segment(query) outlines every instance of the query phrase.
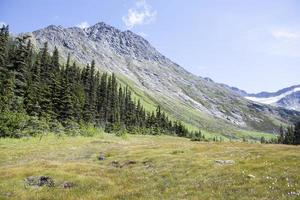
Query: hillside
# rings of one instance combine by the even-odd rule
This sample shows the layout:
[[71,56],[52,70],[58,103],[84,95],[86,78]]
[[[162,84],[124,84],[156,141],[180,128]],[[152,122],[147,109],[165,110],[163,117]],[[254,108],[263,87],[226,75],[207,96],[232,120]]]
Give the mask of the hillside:
[[76,62],[82,64],[89,62],[94,59],[100,70],[116,73],[125,84],[129,84],[134,90],[137,95],[143,99],[145,104],[152,110],[156,104],[160,104],[172,117],[183,121],[191,126],[203,129],[228,135],[239,132],[240,129],[274,132],[279,125],[287,123],[294,117],[300,116],[298,112],[289,111],[259,104],[253,102],[245,99],[229,89],[206,79],[193,75],[180,66],[158,52],[150,43],[140,36],[130,31],[121,31],[104,23],[98,23],[86,29],[81,29],[76,27],[66,28],[52,25],[42,29],[29,33],[32,37],[33,43],[38,47],[42,47],[44,42],[48,42],[49,49],[53,50],[56,45],[63,59],[65,59],[69,53]]
[[[163,199],[282,199],[295,199],[299,198],[300,171],[299,166],[300,155],[298,146],[252,144],[236,142],[208,143],[192,142],[187,139],[167,136],[152,136],[130,135],[124,138],[117,137],[112,134],[100,134],[93,137],[59,137],[51,135],[42,138],[0,139],[0,199],[66,199]],[[39,186],[31,180],[39,176],[44,176],[44,183],[51,185]]]

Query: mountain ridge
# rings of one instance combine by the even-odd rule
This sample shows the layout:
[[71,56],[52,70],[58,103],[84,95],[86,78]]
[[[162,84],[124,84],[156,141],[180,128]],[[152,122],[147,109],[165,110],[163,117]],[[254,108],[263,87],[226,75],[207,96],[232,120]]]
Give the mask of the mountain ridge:
[[247,93],[247,92],[236,87],[232,87],[225,84],[221,84],[233,91],[249,100],[260,103],[274,106],[292,110],[300,111],[300,83],[299,85],[295,85],[281,89],[275,92],[267,92],[265,91],[257,93]]
[[292,110],[300,111],[300,85],[295,85],[276,91],[278,92],[263,92],[255,94],[249,94],[244,97],[247,98],[247,99],[261,103],[272,105],[279,107],[281,107]]

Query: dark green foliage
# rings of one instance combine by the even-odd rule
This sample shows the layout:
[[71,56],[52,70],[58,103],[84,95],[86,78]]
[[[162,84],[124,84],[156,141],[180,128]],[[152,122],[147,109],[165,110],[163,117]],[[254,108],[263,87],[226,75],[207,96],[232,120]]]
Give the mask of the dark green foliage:
[[25,129],[29,118],[26,114],[17,112],[2,112],[0,115],[0,137],[21,137],[22,135],[21,131]]
[[8,54],[9,48],[9,39],[8,26],[3,26],[0,30],[0,112],[3,111],[11,109],[11,106],[13,97],[13,93],[14,81],[12,72],[9,69],[9,58]]
[[262,144],[266,143],[266,139],[262,136],[260,140],[260,141]]
[[192,133],[191,140],[194,141],[205,141],[206,140],[204,134],[203,135],[201,131],[196,131],[198,132]]
[[300,143],[300,122],[299,122],[295,125],[294,134],[294,144],[299,145]]
[[277,139],[277,141],[273,141],[273,143],[285,144],[289,144],[298,145],[300,144],[300,122],[299,122],[294,125],[296,126],[289,126],[286,130],[281,126],[280,130],[280,134]]
[[21,37],[16,38],[16,49],[13,55],[12,54],[11,65],[11,70],[13,71],[14,79],[14,104],[13,106],[15,111],[22,111],[24,98],[27,86],[27,80],[28,72],[29,68],[28,63],[29,58],[27,57],[30,55],[28,51],[29,51],[26,45],[26,40],[29,38],[26,36],[22,36],[24,37],[19,38]]
[[[94,135],[93,130],[103,126],[107,132],[115,132],[122,136],[126,133],[139,134],[163,134],[176,135],[182,137],[187,137],[191,135],[185,126],[180,121],[171,121],[159,105],[155,112],[150,113],[145,110],[140,100],[133,100],[131,92],[128,87],[123,87],[119,84],[115,74],[100,73],[96,71],[96,63],[93,61],[82,69],[76,66],[76,62],[70,65],[70,56],[68,56],[66,65],[61,65],[59,59],[59,52],[55,47],[53,53],[49,53],[47,43],[45,43],[43,48],[37,53],[33,52],[31,43],[28,37],[24,37],[18,38],[9,45],[9,40],[8,27],[3,27],[0,31],[0,68],[1,72],[0,81],[1,90],[0,96],[1,100],[0,109],[1,114],[0,123],[0,136],[4,137],[6,136],[17,137],[20,133],[27,135],[40,134],[44,132],[50,131],[58,133],[64,131],[71,135],[81,134],[79,130],[83,129],[87,131],[86,135]],[[201,140],[205,138],[200,131],[194,134],[196,140]],[[86,127],[82,124],[88,124]]]

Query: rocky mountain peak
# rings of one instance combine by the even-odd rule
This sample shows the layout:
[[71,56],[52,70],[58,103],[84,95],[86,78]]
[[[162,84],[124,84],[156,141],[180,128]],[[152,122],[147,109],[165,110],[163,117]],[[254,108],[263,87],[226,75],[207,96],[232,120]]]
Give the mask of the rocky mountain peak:
[[101,22],[99,22],[94,25],[84,29],[84,30],[87,34],[91,36],[95,36],[95,37],[102,34],[110,34],[114,33],[117,34],[121,32],[120,30],[116,29],[116,28],[106,24],[107,23]]
[[149,42],[142,37],[128,30],[122,31],[116,28],[106,24],[104,22],[100,22],[84,30],[88,37],[90,39],[107,46],[113,51],[120,55],[124,56],[128,56],[137,60],[141,60],[158,61],[163,62],[165,58],[154,48],[150,44]]
[[[146,60],[152,62],[166,63],[170,63],[170,60],[167,59],[162,55],[145,39],[129,30],[123,31],[120,30],[103,22],[99,22],[94,25],[87,28],[83,29],[76,27],[63,28],[62,26],[51,25],[43,29],[38,30],[33,32],[33,34],[36,38],[42,42],[52,43],[49,41],[53,41],[53,44],[58,42],[62,44],[66,47],[72,50],[80,49],[88,44],[92,45],[96,48],[100,47],[104,47],[121,56],[124,56],[132,58],[138,61]],[[80,42],[77,40],[81,40],[82,45],[76,44]]]

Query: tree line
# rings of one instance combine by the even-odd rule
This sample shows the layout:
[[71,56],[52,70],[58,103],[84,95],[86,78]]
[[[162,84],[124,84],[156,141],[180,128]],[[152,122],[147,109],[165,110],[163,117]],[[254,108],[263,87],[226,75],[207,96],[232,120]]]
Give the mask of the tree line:
[[157,106],[156,111],[150,112],[145,110],[139,99],[135,101],[129,88],[120,84],[114,74],[102,73],[96,70],[96,65],[94,61],[82,68],[78,67],[75,62],[71,63],[70,54],[65,64],[61,64],[60,59],[59,52],[56,47],[52,53],[49,52],[47,42],[37,53],[34,50],[29,36],[18,37],[14,39],[10,37],[8,26],[3,26],[0,31],[0,125],[0,136],[17,136],[17,133],[30,126],[32,130],[47,127],[53,131],[60,128],[69,129],[76,129],[77,125],[83,123],[95,126],[103,127],[108,132],[123,130],[131,132],[141,132],[147,134],[171,134],[183,137],[187,136],[191,134],[185,126],[179,121],[173,121],[169,119],[165,112],[162,111],[160,106]]
[[263,137],[261,137],[261,143],[281,144],[294,145],[300,145],[300,121],[293,126],[289,126],[286,128],[285,128],[282,126],[280,126],[280,133],[278,137],[270,140],[268,140]]
[[290,126],[285,129],[281,126],[280,129],[280,134],[278,138],[278,143],[283,144],[287,144],[300,145],[300,122],[299,122],[294,126]]

